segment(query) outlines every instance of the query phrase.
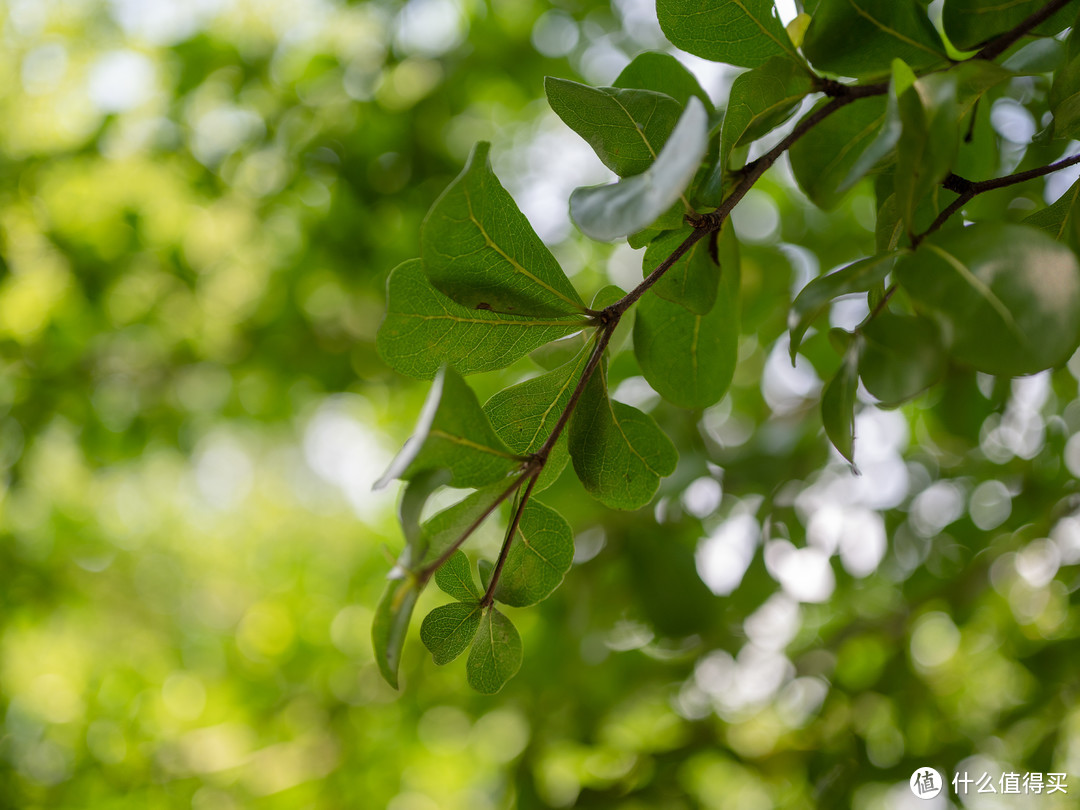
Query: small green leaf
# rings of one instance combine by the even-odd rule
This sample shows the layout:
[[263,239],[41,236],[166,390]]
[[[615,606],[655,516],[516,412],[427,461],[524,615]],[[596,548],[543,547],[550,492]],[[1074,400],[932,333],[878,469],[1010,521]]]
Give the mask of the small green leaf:
[[759,67],[741,74],[733,82],[721,132],[720,158],[717,167],[726,169],[732,148],[755,140],[786,121],[796,112],[802,99],[814,90],[813,78],[804,64],[785,56],[772,58]]
[[415,432],[395,458],[388,469],[375,485],[377,490],[396,478],[408,480],[427,470],[444,468],[450,471],[452,485],[456,487],[480,487],[498,481],[520,465],[520,459],[505,446],[491,426],[473,392],[457,372],[450,368],[444,368],[436,375]]
[[583,309],[581,299],[550,252],[493,173],[488,160],[489,144],[481,141],[475,147],[464,170],[437,200],[425,219],[421,231],[421,256],[426,274],[435,288],[467,308],[538,317],[580,313]]
[[1056,240],[1068,245],[1075,251],[1080,249],[1080,189],[1080,181],[1076,181],[1058,200],[1049,206],[1025,218],[1023,224],[1040,229]]
[[[943,5],[942,24],[949,39],[959,50],[975,50],[1001,34],[1011,29],[1045,5],[1047,0],[1011,0],[1007,2],[987,2],[983,0],[949,0]],[[1036,30],[1045,35],[1056,33],[1069,24],[1070,17],[1059,11]]]
[[376,608],[372,624],[372,639],[376,662],[381,673],[386,681],[395,689],[399,688],[398,674],[401,655],[411,618],[420,590],[417,581],[411,577],[390,580]]
[[743,67],[758,67],[773,56],[785,55],[795,59],[799,57],[775,11],[773,0],[657,0],[657,15],[663,32],[676,47],[700,57]]
[[397,564],[404,570],[412,569],[413,561],[422,556],[425,542],[420,521],[421,513],[430,495],[438,488],[450,482],[451,476],[449,471],[444,469],[431,469],[416,475],[404,488],[398,510],[399,519],[406,542],[406,547]]
[[[652,291],[658,296],[698,314],[703,314],[711,310],[716,299],[720,276],[724,269],[713,262],[709,255],[708,238],[698,240],[683,256],[678,259],[653,287]],[[643,260],[643,276],[647,277],[658,266],[693,232],[689,226],[677,230],[667,231],[651,242],[646,249]]]
[[[582,347],[570,362],[550,372],[512,386],[497,393],[485,404],[484,409],[501,439],[513,450],[523,456],[537,452],[546,441],[565,408],[591,353],[591,343]],[[550,486],[562,471],[568,461],[565,432],[557,442],[534,489],[538,491]]]
[[1033,227],[1002,223],[978,223],[962,229],[935,233],[923,240],[916,251],[899,260],[894,273],[918,311],[938,321],[951,355],[985,373],[1007,376],[1030,374],[1065,363],[1080,342],[1080,268],[1073,252]]
[[666,94],[684,106],[688,103],[690,97],[697,96],[705,106],[707,111],[712,112],[712,104],[708,95],[704,92],[695,76],[673,56],[667,53],[651,51],[642,53],[635,57],[619,75],[613,84],[616,88],[641,89]]
[[384,361],[398,372],[422,379],[431,379],[443,365],[449,365],[464,375],[504,368],[538,347],[581,329],[584,322],[581,315],[539,319],[508,315],[465,307],[448,298],[431,286],[419,260],[410,260],[393,269],[387,282],[388,312],[377,336],[377,349]]
[[571,527],[558,512],[531,499],[523,511],[518,530],[513,541],[494,593],[495,599],[512,607],[523,607],[538,603],[549,596],[561,583],[573,560],[574,547]]
[[896,260],[896,252],[889,252],[857,261],[827,275],[816,278],[807,284],[794,300],[788,316],[788,324],[790,332],[789,349],[793,364],[802,339],[810,325],[827,310],[834,298],[849,294],[868,291],[886,278]]
[[910,233],[915,233],[915,210],[927,194],[948,176],[956,158],[959,145],[959,112],[956,100],[956,76],[946,73],[929,75],[915,81],[911,87],[901,92],[898,99],[899,113],[903,127],[897,146],[897,164],[894,180],[898,209]]
[[421,625],[420,636],[426,648],[431,652],[435,664],[444,665],[451,662],[467,649],[474,639],[481,623],[482,609],[477,601],[468,603],[464,602],[456,602],[436,607],[426,616]]
[[598,88],[563,79],[546,77],[545,88],[551,108],[566,124],[588,142],[605,165],[621,177],[643,173],[652,165],[673,130],[681,112],[681,105],[668,95],[647,90],[606,87]]
[[494,694],[500,691],[507,681],[517,673],[523,659],[523,650],[520,637],[511,620],[492,606],[484,613],[467,661],[467,680],[471,687],[482,694]]
[[444,593],[461,602],[478,601],[482,595],[477,588],[472,575],[469,559],[462,550],[456,550],[435,573],[434,577],[437,585]]
[[602,363],[587,385],[571,419],[569,431],[569,449],[576,473],[589,493],[609,507],[627,510],[637,509],[649,503],[659,486],[660,478],[671,474],[676,467],[678,455],[673,444],[650,416],[631,406],[610,400],[607,392],[606,369]]
[[[818,207],[828,210],[838,205],[844,195],[841,188],[864,151],[871,143],[886,117],[886,100],[882,97],[872,97],[843,107],[816,126],[794,144],[789,153],[793,172],[800,187]],[[828,102],[822,102],[807,115],[811,114]]]
[[917,317],[884,312],[860,328],[859,332],[865,341],[860,362],[860,376],[867,390],[880,401],[884,407],[894,407],[918,395],[939,381],[945,374],[947,366],[939,331],[932,321]]
[[739,263],[733,228],[725,227],[719,239],[728,260],[724,262],[718,296],[711,311],[705,314],[698,314],[648,292],[640,299],[634,331],[635,353],[643,374],[652,387],[668,401],[685,408],[704,408],[719,401],[729,386],[734,373],[738,351],[739,323]]
[[917,70],[942,64],[947,61],[944,46],[927,15],[924,5],[914,2],[883,2],[879,0],[821,0],[807,29],[803,43],[803,52],[815,68],[839,75],[862,79],[882,76],[889,71],[892,58],[899,58]]
[[844,359],[837,373],[824,389],[821,400],[823,424],[827,435],[835,447],[848,462],[854,464],[854,408],[858,383],[858,370],[861,341],[855,338],[845,353]]
[[708,140],[708,122],[706,110],[700,100],[693,96],[689,102],[676,127],[652,166],[645,172],[609,185],[575,189],[570,198],[571,218],[587,236],[600,241],[609,241],[631,234],[648,226],[674,204],[692,181],[705,153]]
[[454,545],[464,533],[477,523],[503,496],[509,485],[505,482],[478,490],[457,503],[437,513],[422,524],[422,551],[411,570],[417,570],[434,562],[448,549]]

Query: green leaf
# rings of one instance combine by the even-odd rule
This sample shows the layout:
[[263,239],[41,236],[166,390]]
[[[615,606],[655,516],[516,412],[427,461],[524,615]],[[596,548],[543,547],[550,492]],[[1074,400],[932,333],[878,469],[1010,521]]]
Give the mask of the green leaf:
[[[699,314],[703,314],[711,310],[715,301],[722,268],[717,266],[709,256],[708,237],[696,241],[685,254],[677,260],[651,289],[657,296]],[[690,236],[693,231],[690,227],[664,232],[647,246],[643,259],[643,276],[647,276],[672,254],[677,247]]]
[[897,146],[897,164],[894,180],[898,209],[910,233],[915,233],[915,210],[927,194],[947,177],[955,161],[959,145],[959,113],[956,100],[956,77],[948,74],[933,74],[919,79],[909,88],[899,94],[898,105],[903,128]]
[[673,56],[667,53],[651,51],[639,54],[623,70],[613,83],[616,88],[641,89],[666,94],[684,106],[688,103],[690,97],[695,96],[701,100],[707,111],[712,112],[712,103],[708,95],[704,92],[695,76]]
[[716,168],[726,170],[731,150],[737,146],[750,143],[786,121],[795,113],[803,99],[814,90],[813,77],[804,65],[785,56],[770,59],[762,65],[738,76],[732,86],[721,132],[720,158]]
[[434,577],[437,585],[444,593],[461,602],[478,601],[482,595],[476,586],[472,574],[469,559],[462,550],[456,550],[435,573]]
[[[998,36],[1014,27],[1046,4],[1046,0],[1012,0],[1008,2],[988,2],[984,0],[947,0],[943,7],[942,24],[949,39],[959,50],[975,50]],[[1069,24],[1069,17],[1059,12],[1037,29],[1043,34],[1055,33]]]
[[1023,220],[1023,224],[1040,229],[1056,240],[1067,244],[1075,251],[1080,250],[1080,205],[1080,181],[1076,181],[1058,200],[1049,206],[1028,216]]
[[512,607],[523,607],[535,604],[548,597],[561,583],[573,560],[574,547],[571,527],[559,513],[531,499],[524,508],[518,530],[513,541],[494,593],[495,599]]
[[915,75],[908,66],[900,60],[894,60],[888,93],[886,97],[886,112],[884,121],[875,138],[860,155],[851,168],[846,178],[838,188],[838,192],[845,192],[893,152],[900,137],[903,126],[899,110],[898,96],[907,90],[915,81]]
[[471,494],[459,502],[439,512],[423,523],[421,527],[422,537],[422,552],[411,570],[417,570],[434,562],[448,549],[454,545],[464,533],[472,527],[502,499],[510,484],[501,481],[499,484],[486,487]]
[[[886,100],[882,97],[872,97],[848,105],[835,112],[797,141],[789,152],[793,172],[799,185],[816,206],[827,210],[837,206],[845,194],[841,187],[864,151],[871,143],[886,117]],[[823,102],[812,109],[811,114],[828,102]]]
[[454,660],[469,647],[477,634],[483,611],[478,602],[455,602],[434,608],[424,619],[421,625],[420,636],[426,648],[431,652],[435,664],[444,665]]
[[606,369],[602,363],[587,385],[571,420],[569,430],[569,448],[575,471],[588,492],[609,507],[626,510],[637,509],[649,503],[659,486],[660,478],[671,474],[676,467],[678,455],[673,444],[650,416],[631,406],[611,400],[607,392]]
[[[571,361],[553,371],[512,386],[497,393],[485,404],[484,410],[501,439],[515,452],[523,456],[537,452],[548,438],[566,406],[591,353],[592,342],[582,347]],[[538,491],[550,486],[562,471],[569,460],[566,447],[565,431],[553,448],[544,469],[534,489]]]
[[425,542],[420,521],[421,513],[430,495],[438,488],[449,483],[451,476],[447,469],[433,469],[417,474],[404,488],[398,510],[399,519],[406,542],[406,547],[398,561],[398,565],[403,571],[411,569],[414,560],[422,556]]
[[889,71],[892,59],[899,58],[916,70],[943,64],[947,59],[943,44],[928,17],[924,5],[914,2],[883,2],[879,0],[821,0],[806,32],[802,47],[803,52],[815,68],[839,75],[862,79],[882,76]]
[[553,111],[591,146],[604,164],[619,176],[639,175],[652,165],[675,126],[681,112],[680,103],[667,95],[647,90],[606,87],[598,88],[563,79],[546,77],[545,87],[549,103]]
[[507,681],[514,676],[520,667],[523,655],[521,639],[511,620],[492,606],[484,613],[467,661],[467,680],[471,687],[482,694],[494,694],[500,691]]
[[464,375],[504,368],[540,346],[581,329],[584,322],[580,315],[558,318],[535,319],[467,308],[446,297],[432,286],[424,272],[420,260],[409,260],[391,271],[387,284],[388,312],[377,336],[377,349],[384,361],[398,372],[417,378],[431,379],[443,365],[449,365]]
[[426,274],[435,288],[467,308],[538,317],[580,313],[583,309],[581,299],[551,254],[492,171],[488,159],[489,143],[478,142],[464,170],[437,200],[425,219],[421,231],[421,256]]
[[444,368],[436,375],[415,431],[375,486],[377,490],[396,478],[408,480],[427,470],[444,468],[450,471],[452,485],[456,487],[479,487],[496,482],[518,467],[521,460],[506,447],[492,428],[473,392],[458,373],[450,368]]
[[863,385],[886,407],[894,407],[920,394],[944,377],[947,367],[939,331],[932,321],[917,317],[883,312],[859,329],[864,345],[859,367]]
[[694,409],[708,407],[721,399],[731,383],[738,355],[739,321],[739,269],[737,245],[732,227],[724,227],[720,239],[725,257],[718,296],[712,310],[704,314],[698,314],[648,292],[639,302],[634,331],[635,353],[643,374],[652,387],[667,400],[682,407]]
[[1065,363],[1080,342],[1080,268],[1073,252],[1033,227],[1002,223],[978,223],[959,230],[933,234],[921,242],[917,250],[898,261],[895,274],[918,310],[938,322],[951,355],[985,373],[1007,376],[1030,374]]
[[1070,138],[1080,131],[1080,56],[1070,60],[1067,66],[1055,73],[1049,96],[1050,107],[1053,113],[1053,133],[1055,138]]
[[708,139],[708,120],[704,105],[695,97],[690,100],[675,129],[652,166],[645,172],[610,185],[575,189],[570,198],[571,217],[585,234],[598,241],[608,241],[631,234],[648,226],[675,203],[691,182],[704,156]]
[[798,56],[783,26],[776,15],[772,0],[657,0],[657,15],[663,32],[676,47],[700,57],[743,67],[758,67],[773,56],[785,55],[798,60]]
[[414,607],[420,592],[420,586],[412,576],[389,581],[376,608],[372,624],[372,639],[376,662],[380,672],[388,683],[395,689],[399,688],[398,674],[401,655]]
[[858,383],[858,370],[861,341],[855,338],[851,343],[845,354],[839,370],[823,391],[821,401],[823,424],[827,435],[835,447],[849,463],[854,463],[854,408]]
[[849,294],[868,291],[885,279],[895,262],[897,253],[889,252],[859,260],[827,275],[818,277],[810,281],[795,298],[788,316],[788,323],[790,334],[789,349],[793,364],[802,339],[810,325],[827,310],[834,298]]

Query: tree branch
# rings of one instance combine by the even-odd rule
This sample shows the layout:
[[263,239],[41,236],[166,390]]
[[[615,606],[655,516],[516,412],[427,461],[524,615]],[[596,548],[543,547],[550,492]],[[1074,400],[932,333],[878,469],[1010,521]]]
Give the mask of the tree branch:
[[954,214],[976,196],[983,193],[1034,179],[1080,163],[1080,154],[1068,157],[1047,165],[1001,177],[978,182],[971,182],[950,175],[942,185],[955,190],[966,183],[966,189],[950,205],[943,209],[927,229],[912,239],[912,247],[916,247],[927,236],[936,231]]

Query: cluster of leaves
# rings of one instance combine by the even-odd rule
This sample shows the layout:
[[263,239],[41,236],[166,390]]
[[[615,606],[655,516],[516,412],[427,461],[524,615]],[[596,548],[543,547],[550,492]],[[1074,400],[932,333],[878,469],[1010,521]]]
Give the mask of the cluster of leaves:
[[[406,480],[401,517],[408,543],[377,612],[372,634],[383,675],[396,687],[399,656],[416,598],[432,577],[456,602],[437,608],[424,619],[420,636],[438,664],[448,663],[469,647],[468,682],[481,692],[496,692],[521,665],[521,639],[495,601],[517,607],[537,603],[557,588],[573,557],[571,529],[557,513],[533,499],[570,463],[585,489],[607,507],[632,511],[648,504],[678,461],[675,447],[649,414],[610,397],[606,362],[624,316],[634,307],[633,350],[642,375],[663,398],[686,409],[703,409],[721,400],[735,374],[740,327],[740,249],[728,216],[762,175],[785,152],[801,191],[821,210],[833,209],[856,184],[872,174],[877,206],[876,253],[808,283],[792,304],[788,322],[792,362],[810,330],[840,295],[867,294],[869,314],[855,329],[828,332],[835,352],[821,402],[823,429],[841,455],[853,463],[858,383],[884,407],[898,407],[941,381],[950,362],[1004,378],[1030,374],[1065,363],[1080,343],[1080,269],[1073,189],[1057,204],[1014,224],[1000,214],[966,225],[959,216],[976,197],[1080,162],[1071,157],[1019,173],[972,181],[966,175],[995,173],[983,150],[966,148],[989,126],[987,109],[1002,85],[1018,76],[1053,76],[1044,141],[1065,141],[1079,129],[1080,57],[1074,40],[1057,37],[1073,20],[1064,0],[1001,4],[946,0],[939,32],[920,2],[878,3],[832,0],[811,3],[785,30],[768,0],[659,1],[658,18],[671,43],[698,56],[749,69],[733,83],[726,110],[717,111],[692,74],[669,54],[642,53],[606,88],[549,78],[546,89],[551,107],[619,178],[612,184],[575,190],[570,199],[571,218],[590,238],[645,247],[643,281],[628,293],[605,287],[587,305],[489,167],[487,143],[478,144],[463,172],[435,203],[422,227],[420,258],[395,268],[388,282],[389,310],[377,342],[382,357],[401,373],[435,380],[418,428],[383,480]],[[550,370],[480,402],[460,376],[505,367],[531,353]],[[508,503],[508,529],[497,562],[481,565],[481,591],[461,547],[480,524]],[[430,492],[442,485],[477,489],[462,502],[421,523],[419,515]],[[768,151],[760,144],[802,110],[802,116]]]

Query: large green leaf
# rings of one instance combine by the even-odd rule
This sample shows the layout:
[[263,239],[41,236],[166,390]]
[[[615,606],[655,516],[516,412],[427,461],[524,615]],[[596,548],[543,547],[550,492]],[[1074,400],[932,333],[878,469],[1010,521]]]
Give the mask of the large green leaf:
[[409,260],[391,271],[387,285],[388,313],[378,332],[377,347],[380,356],[398,372],[414,377],[431,379],[443,365],[449,365],[465,375],[505,367],[540,346],[581,329],[583,322],[581,316],[564,316],[560,318],[528,318],[468,308],[449,299],[433,287],[424,272],[420,260]]
[[415,431],[374,487],[382,488],[395,478],[408,480],[420,473],[434,469],[444,468],[450,471],[452,485],[458,487],[481,487],[499,480],[520,465],[521,459],[509,450],[494,431],[471,389],[459,374],[451,368],[442,368],[435,377]]
[[1080,130],[1080,57],[1075,57],[1062,69],[1055,73],[1049,97],[1050,106],[1054,116],[1053,125],[1053,133],[1055,138],[1073,138]]
[[573,560],[574,547],[571,527],[559,513],[549,507],[531,500],[526,505],[494,593],[496,600],[511,606],[522,607],[538,603],[549,596],[561,583]]
[[805,55],[816,68],[835,74],[857,78],[879,77],[889,72],[891,60],[898,57],[916,70],[944,64],[947,60],[944,46],[927,15],[925,5],[909,0],[821,0],[806,32],[802,47]]
[[[523,456],[537,452],[548,438],[565,408],[591,353],[591,343],[586,343],[569,362],[550,372],[509,387],[497,393],[483,406],[496,432],[509,448]],[[540,490],[553,483],[564,468],[569,458],[566,447],[565,431],[553,448],[544,469],[534,489]]]
[[454,552],[440,568],[436,571],[434,576],[436,583],[441,590],[456,600],[464,602],[473,601],[479,601],[481,594],[475,584],[472,574],[469,560],[465,553],[459,550]]
[[921,393],[940,380],[946,372],[947,364],[938,328],[933,322],[923,318],[883,312],[859,329],[864,344],[859,366],[861,379],[867,390],[888,407],[896,406]]
[[650,416],[631,406],[611,400],[607,392],[606,369],[602,364],[587,385],[570,422],[569,435],[569,448],[575,471],[588,492],[607,506],[617,509],[637,509],[649,503],[659,486],[660,478],[671,474],[676,467],[678,455],[673,444]]
[[372,639],[376,663],[385,680],[395,689],[399,688],[398,674],[401,654],[414,608],[420,592],[420,586],[414,578],[406,577],[390,580],[376,608],[372,624]]
[[822,420],[827,436],[844,458],[854,464],[854,409],[858,384],[858,370],[861,339],[856,337],[850,343],[844,355],[843,361],[835,376],[824,388],[821,399]]
[[563,79],[549,77],[544,81],[550,107],[566,124],[588,142],[605,165],[620,176],[641,174],[652,165],[671,133],[681,113],[681,105],[668,95],[647,90],[610,87],[598,88]]
[[[841,188],[865,149],[870,145],[886,118],[886,98],[872,97],[848,105],[835,112],[797,141],[790,150],[790,158],[793,172],[800,187],[815,204],[824,209],[831,209],[841,201],[845,193]],[[815,110],[827,103],[823,101]]]
[[[1017,25],[1030,15],[1046,5],[1046,0],[1010,0],[1006,2],[988,2],[984,0],[948,0],[943,5],[942,22],[946,33],[952,43],[961,50],[974,50]],[[1054,15],[1037,29],[1041,34],[1054,34],[1069,24],[1070,18],[1068,8]]]
[[712,101],[701,87],[696,77],[671,54],[651,51],[639,54],[623,70],[613,83],[615,87],[622,88],[648,90],[668,95],[684,106],[688,103],[690,97],[695,96],[701,100],[708,111],[712,111]]
[[725,245],[725,256],[718,294],[713,308],[705,314],[699,314],[647,292],[638,303],[634,334],[635,353],[643,374],[652,387],[667,400],[685,408],[704,408],[720,400],[729,386],[734,373],[738,352],[739,324],[739,268],[737,247],[732,227],[725,227],[720,241]]
[[707,148],[708,136],[708,116],[701,101],[692,96],[666,144],[651,167],[645,172],[609,185],[575,189],[570,198],[571,217],[586,235],[601,241],[608,241],[629,235],[651,224],[677,201],[693,179]]
[[799,57],[775,11],[773,0],[657,0],[657,14],[662,30],[672,43],[683,50],[706,59],[751,68],[759,66],[773,56],[786,55],[795,59]]
[[[699,239],[683,256],[678,259],[653,287],[652,291],[660,297],[700,314],[710,311],[715,301],[722,267],[714,263],[709,255],[708,239]],[[692,234],[690,226],[677,230],[667,231],[651,242],[646,249],[643,260],[643,275],[647,277],[660,264],[684,241]]]
[[950,174],[959,146],[959,115],[956,97],[956,77],[946,73],[923,77],[899,94],[898,103],[900,117],[903,127],[897,146],[897,164],[894,181],[898,210],[910,233],[915,233],[915,211],[927,194]]
[[885,279],[895,262],[896,253],[890,252],[862,259],[830,274],[815,278],[804,287],[795,298],[788,316],[788,324],[790,332],[789,349],[793,364],[803,337],[809,327],[829,306],[835,298],[849,294],[869,291]]
[[933,234],[897,263],[895,275],[919,310],[938,321],[951,355],[982,372],[1017,377],[1065,363],[1080,342],[1080,268],[1073,252],[1033,227],[999,223],[979,223],[959,230]]
[[755,140],[786,121],[794,114],[803,98],[814,90],[813,77],[804,64],[785,56],[770,59],[762,65],[738,76],[732,86],[721,132],[720,158],[716,169],[726,170],[732,148]]
[[1057,241],[1067,244],[1075,251],[1080,249],[1080,181],[1076,181],[1058,200],[1049,206],[1028,216],[1023,220],[1023,224],[1037,228],[1045,232]]
[[426,274],[436,288],[465,307],[519,315],[544,316],[578,313],[584,309],[580,298],[551,253],[541,241],[512,198],[495,177],[488,160],[489,143],[478,142],[464,170],[437,200],[425,219],[421,231],[421,256]]
[[489,607],[482,617],[467,662],[467,680],[471,687],[482,694],[494,694],[501,690],[507,681],[516,674],[522,662],[523,650],[520,636],[510,619],[493,607]]
[[424,619],[421,625],[420,636],[426,648],[431,652],[435,664],[444,665],[454,660],[469,647],[477,633],[483,611],[477,600],[470,602],[455,602],[434,608]]

